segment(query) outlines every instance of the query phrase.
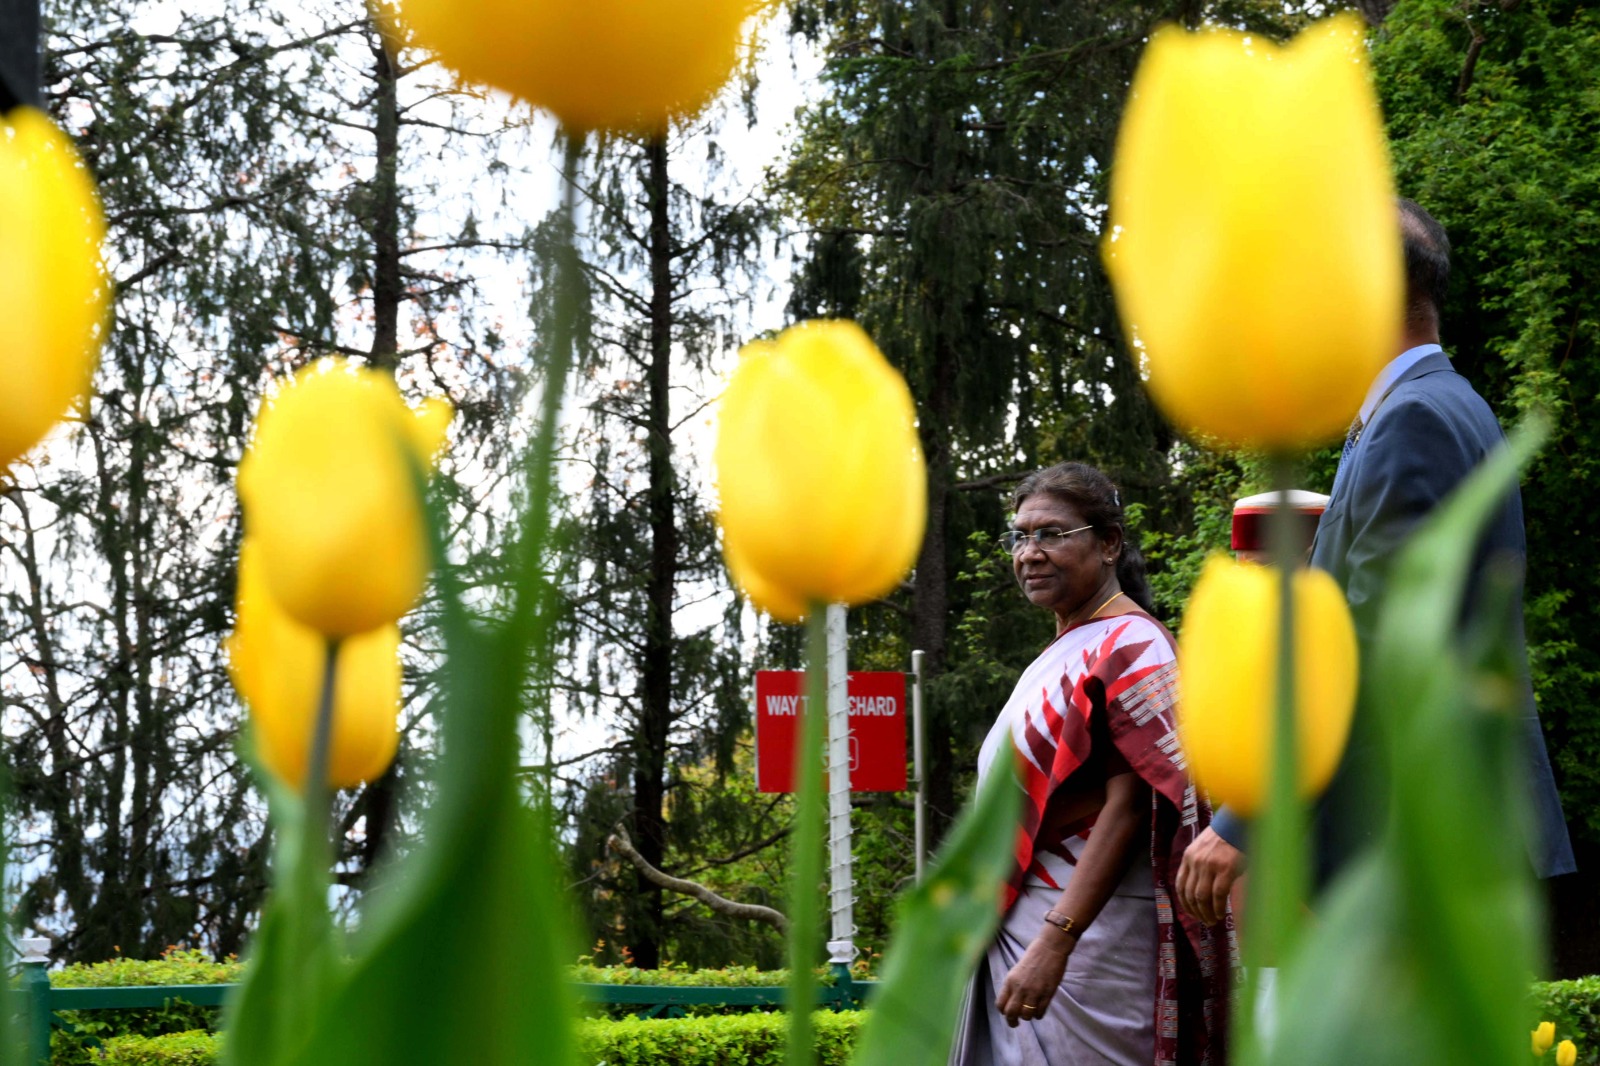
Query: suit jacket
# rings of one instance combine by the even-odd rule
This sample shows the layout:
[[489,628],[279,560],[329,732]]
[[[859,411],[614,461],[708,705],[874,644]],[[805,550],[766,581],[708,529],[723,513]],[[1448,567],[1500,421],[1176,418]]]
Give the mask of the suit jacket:
[[[1318,526],[1310,563],[1330,573],[1346,592],[1362,647],[1368,647],[1376,624],[1376,609],[1390,565],[1416,525],[1504,440],[1492,410],[1440,352],[1423,358],[1397,378],[1375,409],[1337,475],[1330,502]],[[1367,845],[1381,828],[1381,782],[1369,775],[1377,763],[1372,729],[1357,716],[1345,758],[1318,812],[1317,872],[1323,881]],[[1575,864],[1526,668],[1520,588],[1514,625],[1524,698],[1521,725],[1534,826],[1527,844],[1533,869],[1544,878],[1574,871]],[[1520,493],[1514,490],[1483,535],[1465,601],[1465,614],[1472,612],[1483,567],[1492,559],[1512,556],[1520,563],[1526,555]],[[1240,844],[1241,824],[1223,810],[1212,825],[1230,843]]]

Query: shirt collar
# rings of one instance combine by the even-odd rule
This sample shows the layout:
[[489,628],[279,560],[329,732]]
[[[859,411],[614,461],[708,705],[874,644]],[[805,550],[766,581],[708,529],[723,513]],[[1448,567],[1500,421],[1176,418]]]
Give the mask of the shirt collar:
[[1389,362],[1379,373],[1371,384],[1359,413],[1360,420],[1363,426],[1369,422],[1378,404],[1400,376],[1425,357],[1443,351],[1442,346],[1436,343],[1430,343],[1408,349]]

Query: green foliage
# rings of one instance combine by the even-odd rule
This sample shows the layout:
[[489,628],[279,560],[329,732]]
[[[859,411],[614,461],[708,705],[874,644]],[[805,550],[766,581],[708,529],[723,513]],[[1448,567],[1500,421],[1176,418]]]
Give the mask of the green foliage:
[[[54,1066],[88,1066],[99,1061],[98,1042],[114,1037],[134,1036],[146,1038],[198,1029],[215,1030],[220,1017],[219,1008],[195,1006],[176,999],[159,1008],[61,1012],[65,1027],[52,1030],[51,1053]],[[233,957],[220,963],[200,951],[174,949],[153,960],[119,958],[91,964],[73,964],[52,972],[49,977],[54,988],[92,988],[236,983],[241,977],[243,965]]]
[[[612,1066],[659,1066],[665,1062],[680,1066],[774,1066],[784,1060],[784,1019],[781,1015],[749,1014],[728,1016],[658,1020],[590,1020],[580,1024],[577,1039],[583,1061]],[[126,1036],[106,1042],[104,1066],[211,1066],[219,1061],[221,1037],[203,1032],[186,1032],[157,1037]],[[813,1016],[818,1066],[845,1066],[863,1016],[857,1012],[821,1012]]]
[[1543,983],[1534,986],[1532,998],[1533,1006],[1528,1027],[1545,1020],[1554,1021],[1557,1029],[1557,1039],[1573,1039],[1578,1048],[1578,1066],[1596,1066],[1600,1061],[1600,976],[1592,976],[1574,980]]
[[1527,611],[1529,659],[1567,815],[1579,834],[1600,845],[1600,721],[1590,710],[1600,698],[1600,573],[1592,564],[1593,521],[1600,508],[1600,421],[1591,416],[1600,393],[1600,291],[1590,281],[1600,273],[1600,167],[1600,105],[1592,73],[1600,64],[1600,11],[1571,0],[1531,0],[1517,4],[1408,0],[1392,11],[1374,40],[1373,53],[1400,189],[1435,213],[1451,234],[1455,271],[1443,325],[1444,342],[1457,364],[1505,419],[1539,406],[1557,418],[1551,445],[1530,469],[1523,492],[1528,540]]
[[194,984],[221,984],[238,982],[244,965],[233,956],[220,963],[200,950],[172,949],[156,959],[146,960],[121,957],[97,963],[77,963],[50,972],[51,986],[58,988],[83,988]]
[[[591,1020],[579,1025],[578,1044],[583,1061],[613,1066],[657,1066],[666,1062],[679,1066],[778,1066],[785,1059],[785,1017],[781,1014],[750,1014],[663,1020],[626,1019],[613,1021]],[[823,1066],[846,1066],[863,1015],[857,1012],[818,1011],[812,1017],[816,1062]]]
[[221,1035],[200,1031],[186,1031],[157,1036],[123,1036],[106,1041],[102,1056],[95,1060],[107,1066],[212,1066],[220,1061],[222,1042]]

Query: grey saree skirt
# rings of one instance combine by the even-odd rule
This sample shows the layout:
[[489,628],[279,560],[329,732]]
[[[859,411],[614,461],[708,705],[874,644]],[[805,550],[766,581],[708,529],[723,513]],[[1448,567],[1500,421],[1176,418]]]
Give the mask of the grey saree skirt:
[[1043,1016],[1011,1028],[994,1007],[998,989],[1042,925],[1044,916],[1061,894],[1059,888],[1025,885],[969,984],[950,1060],[951,1066],[1151,1066],[1154,1059],[1154,1015],[1158,936],[1154,899],[1146,896],[1113,895],[1074,949],[1060,985]]

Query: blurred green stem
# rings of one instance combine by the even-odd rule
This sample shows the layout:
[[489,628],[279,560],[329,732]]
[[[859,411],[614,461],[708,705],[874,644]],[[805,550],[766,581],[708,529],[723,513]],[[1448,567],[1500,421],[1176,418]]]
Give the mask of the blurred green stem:
[[787,1066],[810,1066],[814,1061],[811,1014],[814,1006],[816,946],[820,928],[817,902],[822,873],[823,803],[822,756],[827,698],[827,665],[826,604],[812,603],[807,618],[807,690],[796,762],[796,803],[788,913],[789,921],[788,943],[789,965],[788,1007],[790,1012]]
[[[1295,656],[1294,575],[1304,564],[1302,521],[1290,504],[1289,496],[1295,477],[1295,463],[1288,453],[1270,455],[1274,493],[1278,493],[1269,533],[1271,553],[1280,583],[1273,740],[1268,800],[1257,831],[1244,942],[1247,983],[1236,1024],[1239,1031],[1253,1031],[1260,968],[1282,966],[1287,962],[1297,941],[1309,882],[1306,816],[1297,786],[1298,745],[1295,706]],[[1247,1062],[1260,1057],[1256,1039],[1240,1041]]]
[[325,664],[308,761],[300,797],[302,807],[298,854],[291,856],[289,869],[279,872],[279,884],[287,888],[292,905],[285,910],[290,957],[305,960],[305,965],[285,967],[280,971],[287,986],[279,989],[278,1001],[288,1006],[279,1020],[279,1048],[291,1047],[304,1034],[316,1009],[324,971],[311,961],[326,957],[331,921],[327,907],[327,890],[332,853],[329,831],[331,793],[327,783],[336,692],[340,639],[327,640]]

